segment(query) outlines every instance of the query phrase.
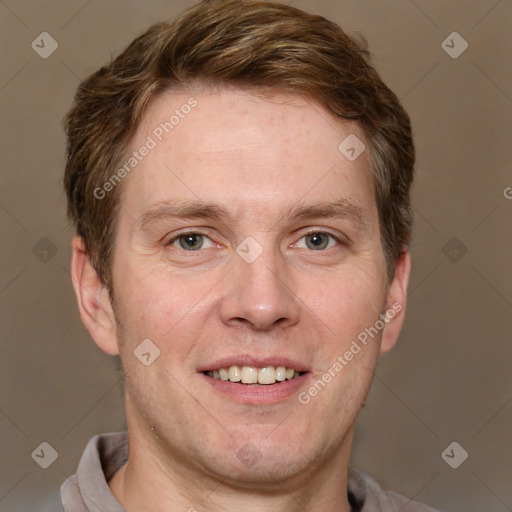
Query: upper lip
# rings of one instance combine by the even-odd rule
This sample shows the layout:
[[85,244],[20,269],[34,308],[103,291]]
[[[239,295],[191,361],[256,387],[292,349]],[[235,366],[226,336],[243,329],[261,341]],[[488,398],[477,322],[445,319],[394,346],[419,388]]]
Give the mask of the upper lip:
[[221,368],[228,368],[231,366],[250,366],[260,368],[271,366],[275,367],[282,366],[287,368],[291,368],[299,372],[305,372],[309,371],[307,366],[295,360],[288,358],[279,356],[255,357],[247,354],[241,355],[227,356],[205,364],[198,367],[198,372],[217,370]]

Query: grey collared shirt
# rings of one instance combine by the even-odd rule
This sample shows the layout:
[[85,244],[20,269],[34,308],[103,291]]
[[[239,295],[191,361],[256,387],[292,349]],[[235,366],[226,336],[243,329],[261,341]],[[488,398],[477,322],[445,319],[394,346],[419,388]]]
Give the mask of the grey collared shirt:
[[[71,476],[61,485],[60,492],[51,497],[40,512],[126,512],[111,492],[107,483],[114,474],[128,460],[128,440],[126,431],[93,436],[88,443],[80,461],[76,474]],[[432,508],[389,491],[384,491],[370,475],[349,466],[348,491],[348,497],[353,512],[438,512]]]

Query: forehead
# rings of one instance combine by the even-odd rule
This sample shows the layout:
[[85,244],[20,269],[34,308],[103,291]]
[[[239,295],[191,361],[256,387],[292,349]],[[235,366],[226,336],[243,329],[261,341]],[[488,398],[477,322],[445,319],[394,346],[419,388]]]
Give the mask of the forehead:
[[295,95],[282,93],[263,98],[252,93],[239,90],[193,90],[178,92],[167,91],[153,101],[144,116],[130,145],[129,154],[139,152],[137,163],[124,184],[123,201],[132,203],[129,211],[137,212],[174,198],[188,198],[202,201],[229,204],[235,217],[250,209],[279,215],[281,206],[289,208],[297,204],[312,205],[318,202],[345,200],[354,203],[372,217],[376,215],[368,152],[364,151],[354,160],[347,158],[345,141],[359,141],[361,146],[354,148],[359,152],[365,141],[364,133],[355,122],[336,119],[314,102]]

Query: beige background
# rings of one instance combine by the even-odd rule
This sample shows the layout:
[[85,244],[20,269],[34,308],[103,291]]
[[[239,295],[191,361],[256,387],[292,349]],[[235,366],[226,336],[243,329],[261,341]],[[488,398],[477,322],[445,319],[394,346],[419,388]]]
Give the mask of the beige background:
[[[333,18],[348,32],[364,34],[381,75],[403,101],[412,117],[418,150],[418,174],[413,198],[417,217],[413,250],[414,264],[406,325],[397,348],[381,360],[371,394],[358,426],[352,463],[375,476],[384,486],[448,512],[512,511],[512,260],[511,256],[512,202],[504,196],[512,183],[511,161],[512,108],[512,0],[390,0],[376,1],[358,0],[294,0],[292,5]],[[71,232],[65,217],[65,202],[61,187],[65,144],[60,122],[80,81],[116,54],[152,22],[172,18],[192,1],[54,1],[6,0],[0,3],[2,61],[0,81],[1,129],[0,222],[3,246],[0,257],[0,510],[4,512],[35,510],[41,497],[74,471],[84,446],[93,434],[124,429],[120,375],[114,359],[100,352],[80,323],[68,272]],[[35,463],[30,454],[44,440],[58,451],[58,459],[45,471]],[[451,469],[440,455],[453,440],[463,446],[470,456],[458,469]],[[60,46],[48,59],[42,59],[30,46],[42,31],[49,32]],[[440,45],[455,30],[470,44],[467,50],[455,60]]]

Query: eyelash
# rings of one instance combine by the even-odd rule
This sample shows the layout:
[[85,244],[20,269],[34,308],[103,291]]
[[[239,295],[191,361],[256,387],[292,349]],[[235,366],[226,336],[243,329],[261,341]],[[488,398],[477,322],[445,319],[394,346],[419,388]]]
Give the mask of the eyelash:
[[[342,240],[331,232],[327,231],[316,230],[312,230],[303,234],[299,240],[301,240],[306,237],[316,234],[326,235],[335,240],[339,245],[346,246],[350,242]],[[197,235],[205,237],[210,238],[207,234],[202,232],[196,231],[186,231],[178,234],[164,244],[167,248],[171,246],[182,237],[189,235]],[[175,249],[179,249],[185,252],[198,252],[202,249],[188,251],[180,247]],[[317,251],[311,250],[315,252],[321,252],[329,250],[334,247],[330,247],[329,249],[321,249]],[[214,241],[210,239],[212,242]]]

